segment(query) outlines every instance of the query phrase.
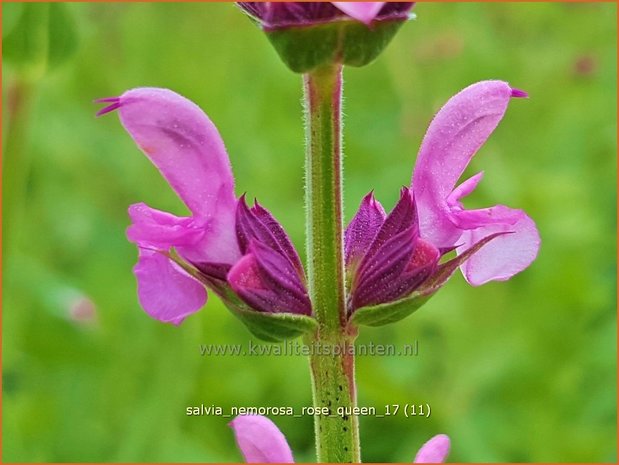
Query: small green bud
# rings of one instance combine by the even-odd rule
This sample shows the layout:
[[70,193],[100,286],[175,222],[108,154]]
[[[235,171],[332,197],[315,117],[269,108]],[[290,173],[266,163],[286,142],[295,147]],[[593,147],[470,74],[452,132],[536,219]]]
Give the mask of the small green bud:
[[285,64],[293,71],[299,73],[306,73],[316,68],[337,63],[358,67],[363,66],[373,61],[384,50],[404,21],[410,18],[410,10],[415,3],[355,2],[283,2],[244,2],[238,4],[264,31]]

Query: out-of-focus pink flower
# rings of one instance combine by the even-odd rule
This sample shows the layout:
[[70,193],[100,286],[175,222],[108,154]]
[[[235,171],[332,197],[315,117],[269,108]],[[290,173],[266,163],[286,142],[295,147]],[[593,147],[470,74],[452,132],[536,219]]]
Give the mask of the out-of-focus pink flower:
[[413,463],[444,463],[449,452],[450,448],[450,440],[448,436],[443,434],[440,434],[433,437],[425,443],[424,443],[415,456]]
[[[232,428],[239,448],[244,457],[246,463],[294,463],[293,455],[284,435],[270,419],[260,415],[244,415],[237,417],[229,424]],[[416,455],[413,463],[443,463],[449,453],[450,443],[448,436],[441,434],[432,438],[421,446]]]
[[270,419],[260,415],[245,415],[237,417],[228,424],[233,430],[237,444],[247,463],[294,463],[293,455],[284,435]]

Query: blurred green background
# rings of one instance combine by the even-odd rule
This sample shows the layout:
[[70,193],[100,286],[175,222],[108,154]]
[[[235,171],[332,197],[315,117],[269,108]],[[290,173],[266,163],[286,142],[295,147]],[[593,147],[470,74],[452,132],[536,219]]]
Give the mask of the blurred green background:
[[[280,219],[303,254],[303,132],[300,77],[286,70],[262,34],[231,4],[100,4],[30,5],[3,3],[3,259],[3,461],[38,462],[201,462],[241,460],[225,417],[186,417],[186,406],[310,406],[309,368],[304,357],[200,357],[200,343],[245,343],[251,335],[213,296],[205,308],[176,328],[150,319],[139,307],[132,272],[137,250],[125,238],[128,204],[141,201],[182,215],[184,207],[111,115],[95,120],[93,100],[139,86],[169,87],[195,101],[209,114],[226,141],[239,192],[255,196]],[[451,461],[506,462],[616,462],[616,4],[417,4],[417,19],[406,24],[383,55],[369,67],[345,71],[345,208],[348,221],[363,195],[373,188],[387,209],[395,203],[400,186],[408,184],[419,143],[434,112],[455,92],[475,81],[497,77],[529,92],[531,99],[513,101],[502,123],[474,160],[469,172],[486,171],[485,179],[466,204],[471,208],[501,203],[525,209],[537,222],[543,242],[539,258],[528,270],[509,281],[471,289],[459,274],[418,313],[396,325],[362,330],[359,342],[406,344],[419,340],[418,357],[359,357],[357,367],[359,405],[381,408],[386,404],[430,403],[431,418],[360,418],[363,461],[411,461],[418,447],[432,435],[444,432],[452,437]],[[314,461],[312,418],[273,417],[288,439],[298,461]]]

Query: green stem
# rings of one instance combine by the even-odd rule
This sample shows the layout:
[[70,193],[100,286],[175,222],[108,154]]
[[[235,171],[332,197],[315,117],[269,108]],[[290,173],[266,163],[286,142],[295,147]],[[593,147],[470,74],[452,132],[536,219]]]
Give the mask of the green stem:
[[341,102],[342,66],[336,65],[317,69],[304,76],[306,116],[306,196],[308,272],[309,290],[318,327],[314,335],[306,341],[311,347],[310,367],[311,367],[314,406],[320,408],[328,407],[330,415],[315,415],[315,427],[318,461],[334,463],[360,462],[360,454],[357,416],[350,414],[350,409],[356,406],[356,390],[354,378],[354,356],[352,350],[355,334],[346,328],[346,296],[343,251],[341,121]]

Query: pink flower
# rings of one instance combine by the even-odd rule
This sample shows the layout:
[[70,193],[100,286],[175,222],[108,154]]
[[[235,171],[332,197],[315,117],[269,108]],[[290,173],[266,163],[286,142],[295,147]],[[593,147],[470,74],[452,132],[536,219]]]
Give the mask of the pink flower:
[[[282,227],[269,212],[257,203],[251,208],[246,207],[244,195],[238,201],[234,193],[234,181],[230,164],[223,142],[215,126],[196,104],[169,90],[153,88],[139,88],[125,92],[122,96],[98,100],[110,104],[98,112],[98,116],[118,109],[121,122],[138,146],[158,169],[191,212],[191,216],[181,217],[154,209],[141,202],[128,207],[132,223],[127,232],[127,237],[139,247],[139,258],[134,270],[138,283],[138,294],[141,305],[149,315],[161,321],[178,324],[205,304],[207,297],[204,283],[221,294],[222,298],[234,293],[254,311],[311,315],[311,304],[305,288],[305,278],[299,257]],[[168,255],[173,248],[182,259],[183,268]]]
[[528,267],[536,258],[540,245],[540,238],[534,222],[524,211],[500,205],[474,210],[466,210],[460,200],[472,192],[480,181],[483,173],[479,173],[455,187],[457,182],[472,158],[500,122],[512,97],[525,97],[526,93],[516,89],[501,81],[483,81],[470,86],[451,98],[437,114],[429,126],[418,155],[410,188],[404,188],[399,202],[388,217],[380,204],[371,193],[364,198],[357,213],[346,230],[345,239],[346,266],[351,284],[349,311],[354,312],[357,308],[391,302],[405,297],[428,282],[444,283],[449,275],[439,264],[441,256],[455,249],[459,257],[455,259],[467,281],[475,286],[494,280],[506,280]]
[[[259,415],[245,415],[236,417],[230,424],[234,432],[237,444],[247,463],[294,463],[293,455],[284,435],[270,419]],[[443,463],[449,453],[450,443],[448,436],[442,434],[433,437],[420,448],[415,457],[414,463]]]
[[456,248],[457,252],[461,253],[492,233],[506,233],[493,240],[476,253],[461,266],[461,270],[468,282],[473,285],[480,285],[492,280],[506,280],[528,267],[536,258],[540,245],[540,238],[534,222],[524,211],[500,205],[474,210],[466,210],[460,200],[471,193],[482,179],[483,172],[478,173],[456,187],[456,184],[474,155],[492,133],[505,114],[511,98],[527,97],[527,93],[512,88],[504,81],[482,81],[468,87],[452,97],[436,115],[428,128],[420,149],[412,179],[412,188],[419,210],[421,236],[440,248]]

